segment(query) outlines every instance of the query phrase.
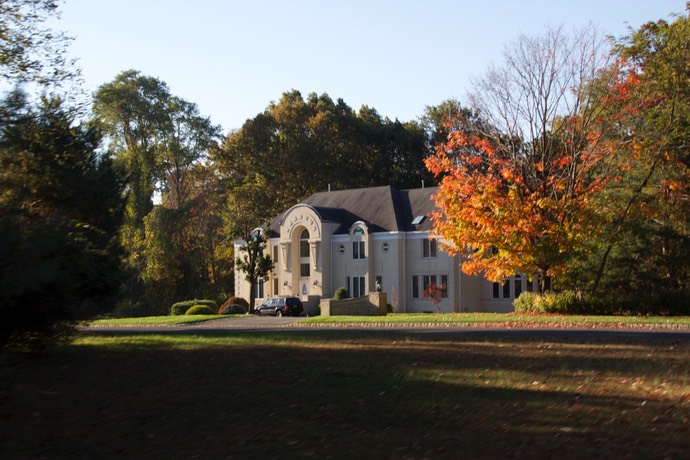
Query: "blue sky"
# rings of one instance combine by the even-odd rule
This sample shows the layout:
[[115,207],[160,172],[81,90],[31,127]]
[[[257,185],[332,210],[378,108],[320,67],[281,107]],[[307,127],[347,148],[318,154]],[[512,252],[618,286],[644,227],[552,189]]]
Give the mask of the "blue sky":
[[381,115],[407,122],[422,116],[426,105],[435,105],[449,98],[463,99],[474,77],[481,76],[491,62],[500,63],[504,45],[522,34],[542,33],[546,25],[580,27],[591,22],[608,35],[620,36],[650,20],[669,19],[669,14],[683,12],[686,0],[590,0],[568,1],[544,0],[526,1],[490,0],[427,1],[383,0],[246,0],[242,1],[218,0],[64,0],[61,20],[52,27],[75,37],[69,53],[78,58],[89,93],[127,68],[164,80],[174,94],[198,105],[201,112],[223,127],[224,132],[238,128],[288,91],[327,93],[334,99],[341,98],[356,110],[364,104],[376,109]]

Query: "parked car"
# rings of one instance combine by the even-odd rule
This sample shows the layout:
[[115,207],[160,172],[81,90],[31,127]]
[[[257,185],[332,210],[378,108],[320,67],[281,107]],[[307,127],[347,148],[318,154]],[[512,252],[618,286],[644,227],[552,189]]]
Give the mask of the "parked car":
[[254,309],[254,313],[261,315],[286,316],[300,316],[304,310],[302,302],[296,297],[275,297],[266,300],[264,303]]

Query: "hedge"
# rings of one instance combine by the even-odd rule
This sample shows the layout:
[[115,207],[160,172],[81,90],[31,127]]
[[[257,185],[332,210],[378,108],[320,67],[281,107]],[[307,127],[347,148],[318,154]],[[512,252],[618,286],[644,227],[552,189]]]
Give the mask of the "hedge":
[[200,305],[205,305],[214,310],[212,314],[214,314],[218,307],[216,302],[212,300],[204,299],[206,300],[195,299],[186,301],[178,302],[172,305],[170,315],[175,316],[184,315],[187,311],[187,310],[193,306]]

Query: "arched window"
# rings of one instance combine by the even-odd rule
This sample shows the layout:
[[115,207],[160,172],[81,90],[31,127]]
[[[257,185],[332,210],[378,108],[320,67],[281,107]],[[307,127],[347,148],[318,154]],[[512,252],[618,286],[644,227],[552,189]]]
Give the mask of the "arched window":
[[300,261],[300,277],[310,277],[310,250],[309,239],[310,235],[308,230],[304,229],[300,235],[299,253]]

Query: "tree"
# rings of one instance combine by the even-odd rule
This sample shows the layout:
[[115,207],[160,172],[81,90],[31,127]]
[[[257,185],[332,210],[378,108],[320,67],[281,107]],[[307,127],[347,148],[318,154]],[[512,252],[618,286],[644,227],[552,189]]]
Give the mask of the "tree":
[[50,0],[3,0],[0,4],[0,75],[7,80],[36,82],[42,85],[54,84],[58,85],[62,82],[74,78],[78,73],[73,62],[68,61],[65,56],[67,47],[71,39],[61,33],[56,33],[44,25],[48,19],[59,16],[58,5],[60,1]]
[[440,314],[441,312],[441,307],[440,303],[443,297],[446,293],[447,286],[444,284],[439,285],[435,283],[429,283],[424,289],[423,294],[424,298],[429,299],[436,308]]
[[421,118],[421,126],[425,133],[427,140],[429,151],[429,155],[433,154],[438,146],[446,142],[451,131],[457,128],[452,126],[453,120],[463,120],[471,118],[473,114],[469,108],[463,107],[460,101],[456,99],[449,99],[436,106],[426,106],[424,114]]
[[466,258],[461,268],[468,273],[484,273],[490,280],[499,281],[519,271],[530,276],[539,275],[543,286],[547,285],[552,277],[564,274],[570,261],[579,256],[584,244],[602,231],[602,216],[593,203],[606,184],[615,178],[616,166],[606,160],[617,145],[614,138],[605,139],[604,135],[610,127],[599,117],[609,92],[600,89],[612,82],[618,74],[614,71],[603,73],[609,63],[606,42],[594,29],[586,29],[569,36],[560,27],[534,37],[523,36],[506,50],[504,67],[490,67],[486,76],[477,81],[475,91],[470,97],[471,110],[454,111],[445,125],[449,131],[447,139],[427,161],[427,167],[442,180],[435,200],[439,210],[434,216],[435,231],[449,241],[453,252],[461,252]]
[[72,322],[111,307],[121,282],[120,258],[121,252],[117,235],[122,219],[124,181],[111,160],[98,154],[100,135],[96,127],[89,124],[77,124],[73,114],[57,99],[44,100],[39,108],[32,108],[23,94],[15,92],[9,95],[0,109],[0,252],[0,308],[3,320],[0,324],[0,344],[12,343],[24,345],[60,337]]
[[267,276],[273,269],[274,263],[269,255],[264,254],[268,239],[264,228],[257,224],[257,209],[267,209],[266,205],[260,201],[265,197],[260,192],[261,185],[253,184],[237,189],[231,197],[228,208],[232,210],[233,216],[230,226],[231,235],[242,240],[244,244],[240,247],[240,252],[245,254],[236,258],[235,263],[236,268],[245,274],[246,279],[250,285],[249,313],[255,308],[256,292],[256,287],[259,280]]
[[615,53],[622,66],[616,88],[626,95],[615,104],[611,104],[604,116],[616,121],[625,143],[616,156],[625,156],[630,165],[616,187],[607,189],[598,204],[613,210],[611,220],[601,238],[592,241],[592,245],[602,248],[572,273],[581,284],[610,293],[617,299],[639,312],[658,312],[688,311],[690,295],[686,281],[690,275],[690,235],[688,219],[690,215],[690,156],[688,150],[690,135],[690,79],[688,43],[690,39],[690,21],[686,15],[678,15],[672,23],[662,20],[645,24],[616,43]]
[[[112,82],[102,85],[96,93],[94,100],[94,112],[107,131],[110,151],[128,173],[128,194],[127,217],[122,236],[123,242],[128,251],[127,261],[130,273],[128,287],[131,304],[136,304],[145,294],[150,308],[167,309],[166,303],[176,298],[187,297],[199,271],[192,261],[194,253],[189,244],[194,230],[190,227],[193,215],[198,216],[198,209],[193,209],[196,185],[195,171],[203,169],[207,154],[215,145],[220,135],[220,127],[212,124],[209,118],[201,116],[196,105],[172,95],[164,82],[131,69],[118,75]],[[159,194],[161,205],[154,204],[154,199]]]
[[245,184],[260,183],[265,185],[257,192],[266,195],[265,202],[270,203],[270,208],[262,211],[270,217],[319,190],[354,188],[381,185],[393,185],[403,188],[418,186],[424,178],[431,182],[432,176],[424,167],[423,159],[427,155],[424,132],[418,124],[383,119],[374,109],[364,106],[357,113],[341,99],[334,101],[326,94],[309,94],[306,100],[297,90],[283,93],[278,103],[271,103],[266,110],[244,124],[241,129],[226,136],[221,148],[214,153],[213,159],[224,188],[230,191]]

